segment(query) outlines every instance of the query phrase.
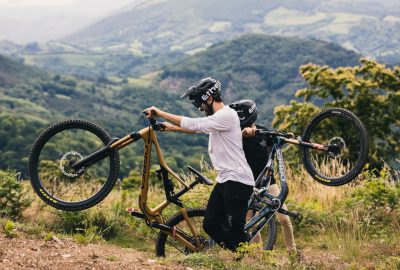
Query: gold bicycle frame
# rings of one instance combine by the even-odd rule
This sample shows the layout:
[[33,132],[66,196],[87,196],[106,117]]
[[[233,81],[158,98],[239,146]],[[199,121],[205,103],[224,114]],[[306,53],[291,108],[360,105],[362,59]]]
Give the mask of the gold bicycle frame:
[[[165,221],[162,215],[162,211],[169,205],[171,204],[171,201],[166,200],[164,201],[154,208],[150,208],[147,204],[149,184],[150,162],[152,146],[154,143],[160,165],[166,169],[179,183],[189,190],[193,189],[185,183],[177,174],[172,171],[166,163],[160,148],[157,138],[156,133],[151,126],[149,126],[139,131],[136,135],[138,135],[145,141],[144,150],[144,156],[142,170],[141,193],[139,197],[139,207],[145,217],[147,224],[151,224],[155,222],[158,224],[165,224]],[[177,240],[193,251],[198,251],[199,249],[187,240],[182,233],[174,228],[174,231],[160,230]],[[112,143],[110,147],[112,149],[121,149],[134,142],[139,139],[133,137],[130,134]],[[190,230],[194,237],[199,248],[200,246],[200,241],[192,223],[190,220],[184,207],[180,207],[180,210]]]

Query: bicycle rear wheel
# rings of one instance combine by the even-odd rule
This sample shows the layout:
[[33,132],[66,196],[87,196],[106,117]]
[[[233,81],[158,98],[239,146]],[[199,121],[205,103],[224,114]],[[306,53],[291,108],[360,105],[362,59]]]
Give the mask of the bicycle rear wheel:
[[81,120],[66,120],[50,126],[37,138],[31,150],[29,161],[29,174],[32,187],[41,199],[48,204],[58,209],[70,211],[76,211],[86,209],[97,204],[105,198],[112,189],[118,176],[119,170],[119,156],[117,151],[111,151],[109,155],[102,160],[98,161],[82,172],[76,172],[71,166],[72,162],[76,162],[93,153],[106,145],[112,139],[102,128],[92,123]]
[[349,111],[341,108],[330,108],[323,111],[314,116],[305,129],[303,134],[302,141],[333,146],[332,151],[320,151],[304,147],[303,152],[303,163],[308,173],[317,181],[322,184],[329,186],[339,186],[351,182],[362,170],[367,160],[368,152],[368,141],[367,132],[362,122],[356,115]]
[[[203,251],[209,248],[211,238],[204,232],[203,227],[203,222],[205,214],[205,208],[194,208],[192,209],[187,209],[186,211],[191,223],[192,223],[195,231],[199,238],[200,246],[197,243],[189,227],[186,222],[182,213],[177,213],[166,222],[166,225],[170,227],[175,227],[176,231],[182,236],[189,242],[197,247],[199,251]],[[165,233],[160,232],[157,239],[156,244],[156,256],[160,256],[162,257],[169,256],[173,256],[176,252],[180,252],[185,254],[189,254],[193,252],[189,249],[181,242]]]

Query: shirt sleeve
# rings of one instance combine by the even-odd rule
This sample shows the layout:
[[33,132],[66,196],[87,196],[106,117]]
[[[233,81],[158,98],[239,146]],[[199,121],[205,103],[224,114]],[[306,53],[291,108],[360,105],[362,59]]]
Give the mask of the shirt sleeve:
[[221,113],[219,114],[215,114],[210,116],[198,118],[194,118],[184,117],[181,120],[181,127],[185,129],[199,133],[208,133],[214,131],[221,131],[230,129],[233,123],[232,119],[226,114]]

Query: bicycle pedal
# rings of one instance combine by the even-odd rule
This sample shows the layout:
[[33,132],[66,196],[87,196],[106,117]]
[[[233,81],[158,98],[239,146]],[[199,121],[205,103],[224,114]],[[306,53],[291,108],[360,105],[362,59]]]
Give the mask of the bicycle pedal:
[[296,213],[295,218],[294,216],[294,221],[297,225],[298,224],[302,221],[303,217],[300,213]]
[[127,208],[126,211],[131,215],[135,217],[143,218],[144,220],[145,216],[141,211],[140,209],[131,208]]

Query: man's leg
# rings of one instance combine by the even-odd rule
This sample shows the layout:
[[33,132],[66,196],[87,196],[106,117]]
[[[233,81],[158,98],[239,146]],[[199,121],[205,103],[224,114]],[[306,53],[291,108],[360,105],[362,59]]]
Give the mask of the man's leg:
[[[289,216],[277,212],[276,215],[282,227],[283,235],[284,240],[287,247],[288,252],[295,251],[296,251],[296,245],[294,239],[293,231],[293,227]],[[274,184],[269,187],[268,192],[274,196],[278,196],[280,192],[280,190],[277,184]],[[282,209],[287,210],[287,208],[286,204],[283,204]]]
[[248,201],[253,191],[253,187],[248,185],[243,184],[239,182],[232,181],[228,181],[224,183],[223,189],[223,193],[225,216],[225,227],[228,233],[228,237],[225,241],[225,245],[229,250],[235,251],[239,244],[247,241],[247,236],[244,231],[244,226],[246,222],[246,214],[248,205]]
[[203,223],[203,227],[204,231],[214,239],[216,243],[223,247],[226,239],[227,239],[227,232],[223,225],[225,220],[224,203],[222,189],[223,184],[217,183],[211,193],[207,206],[205,216]]

